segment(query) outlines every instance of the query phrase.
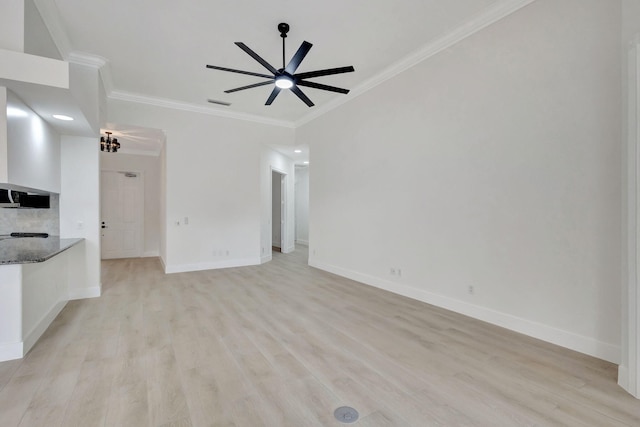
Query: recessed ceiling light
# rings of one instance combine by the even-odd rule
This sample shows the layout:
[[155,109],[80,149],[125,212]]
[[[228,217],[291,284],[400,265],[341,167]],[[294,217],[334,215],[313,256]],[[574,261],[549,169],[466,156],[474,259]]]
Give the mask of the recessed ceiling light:
[[295,152],[293,153],[300,153],[303,151],[299,149],[297,149],[293,151]]
[[53,117],[59,120],[67,121],[71,121],[75,119],[74,118],[69,116],[64,115],[54,114]]
[[304,161],[303,163],[307,165],[309,164],[309,161]]

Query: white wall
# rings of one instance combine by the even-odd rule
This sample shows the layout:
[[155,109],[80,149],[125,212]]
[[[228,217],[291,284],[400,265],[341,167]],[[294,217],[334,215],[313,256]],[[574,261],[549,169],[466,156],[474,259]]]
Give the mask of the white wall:
[[296,167],[295,170],[295,226],[295,237],[296,243],[307,245],[309,244],[309,167],[305,166],[306,167]]
[[6,160],[8,164],[8,183],[54,193],[60,193],[60,136],[41,118],[13,93],[7,90],[7,107],[20,114],[7,114],[7,139],[8,143]]
[[[292,143],[294,130],[191,112],[120,101],[110,100],[108,104],[110,122],[123,123],[163,130],[166,136],[166,256],[163,260],[166,271],[173,272],[256,264],[261,261],[261,203],[262,199],[261,150],[265,144]],[[184,217],[189,218],[189,225],[184,224]]]
[[[284,247],[281,248],[283,253],[287,253],[295,250],[295,202],[294,167],[293,160],[277,151],[264,146],[262,150],[260,171],[261,193],[261,262],[266,262],[271,260],[272,234],[271,218],[272,198],[272,191],[271,187],[272,171],[275,170],[286,175],[285,182],[285,218],[286,223],[284,243]],[[292,134],[290,139],[283,138],[280,144],[292,143]]]
[[[48,30],[33,0],[24,0],[24,52],[29,54],[47,57],[60,60],[63,59]],[[17,0],[15,3],[19,3]]]
[[100,152],[101,170],[123,171],[142,172],[144,177],[144,191],[145,191],[143,208],[144,214],[144,223],[143,256],[159,256],[160,252],[160,241],[161,225],[160,221],[161,209],[161,185],[162,187],[160,157],[156,156],[136,155],[121,153],[110,153]]
[[60,235],[64,238],[84,238],[85,242],[81,247],[82,251],[73,250],[73,261],[69,263],[70,272],[69,277],[69,299],[76,299],[99,296],[101,292],[100,263],[100,190],[99,176],[100,167],[99,160],[98,137],[91,138],[81,137],[63,136],[61,163],[62,169],[60,203]]
[[25,8],[24,1],[20,0],[3,1],[2,10],[0,17],[0,49],[5,49],[20,52],[24,52],[24,38]]
[[617,363],[620,357],[621,159],[620,128],[620,3],[593,0],[540,0],[295,131],[298,144],[309,143],[313,160],[313,179],[310,183],[310,261],[311,265],[460,312]]

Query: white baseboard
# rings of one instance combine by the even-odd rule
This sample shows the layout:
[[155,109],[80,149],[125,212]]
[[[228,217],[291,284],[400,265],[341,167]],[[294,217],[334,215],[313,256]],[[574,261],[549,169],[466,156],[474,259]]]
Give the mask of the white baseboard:
[[99,286],[95,286],[86,288],[78,288],[70,289],[68,295],[69,300],[76,300],[83,299],[101,297],[101,284],[97,285]]
[[23,346],[23,356],[29,351],[46,330],[66,305],[68,301],[61,301],[54,305],[29,332],[25,336],[22,344]]
[[282,253],[290,253],[294,251],[295,249],[295,245],[294,245],[284,248],[281,249]]
[[264,255],[266,256],[262,256],[260,260],[260,264],[263,264],[272,260],[272,255]]
[[17,342],[13,343],[4,343],[0,344],[0,362],[8,361],[11,360],[20,359],[24,356],[23,349],[23,342]]
[[167,275],[167,266],[165,261],[163,257],[161,256],[159,256],[159,259],[163,270]]
[[308,240],[299,240],[301,239],[297,240],[296,241],[295,243],[300,245],[307,246],[308,248],[309,244]]
[[640,399],[640,390],[638,390],[633,378],[630,379],[628,367],[621,365],[618,368],[618,385],[626,391],[637,399]]
[[614,363],[620,363],[620,347],[584,336],[494,310],[423,290],[412,286],[397,283],[346,269],[321,262],[310,257],[309,265],[365,284],[462,314],[563,347]]
[[145,252],[140,256],[143,257],[159,257],[159,251],[157,250],[153,250],[155,251],[149,251]]
[[234,259],[218,261],[198,263],[188,264],[169,265],[165,266],[165,274],[176,273],[206,270],[237,267],[256,265],[258,265],[262,262],[260,258],[247,258],[245,259]]

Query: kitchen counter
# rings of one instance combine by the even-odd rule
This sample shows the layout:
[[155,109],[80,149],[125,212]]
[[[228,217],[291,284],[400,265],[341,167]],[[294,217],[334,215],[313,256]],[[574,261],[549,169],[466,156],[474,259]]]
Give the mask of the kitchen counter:
[[50,236],[46,238],[34,238],[30,237],[20,238],[0,238],[0,265],[37,263],[45,261],[83,241],[85,239],[77,238],[61,238],[57,236]]
[[37,341],[72,297],[77,298],[73,293],[74,283],[84,280],[85,239],[77,238],[66,238],[62,239],[57,236],[41,237],[13,237],[0,235],[0,361],[22,358]]

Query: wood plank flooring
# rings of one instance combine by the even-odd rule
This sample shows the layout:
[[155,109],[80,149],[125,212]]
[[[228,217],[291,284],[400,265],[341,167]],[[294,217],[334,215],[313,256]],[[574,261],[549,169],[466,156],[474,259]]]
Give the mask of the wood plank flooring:
[[338,406],[352,406],[361,413],[356,426],[640,426],[640,403],[616,385],[616,366],[456,314],[307,267],[305,247],[292,254],[274,254],[274,261],[260,266],[164,275],[157,259],[110,260],[103,262],[103,297],[70,302],[24,360],[0,363],[0,427],[27,426],[339,426],[332,413]]

